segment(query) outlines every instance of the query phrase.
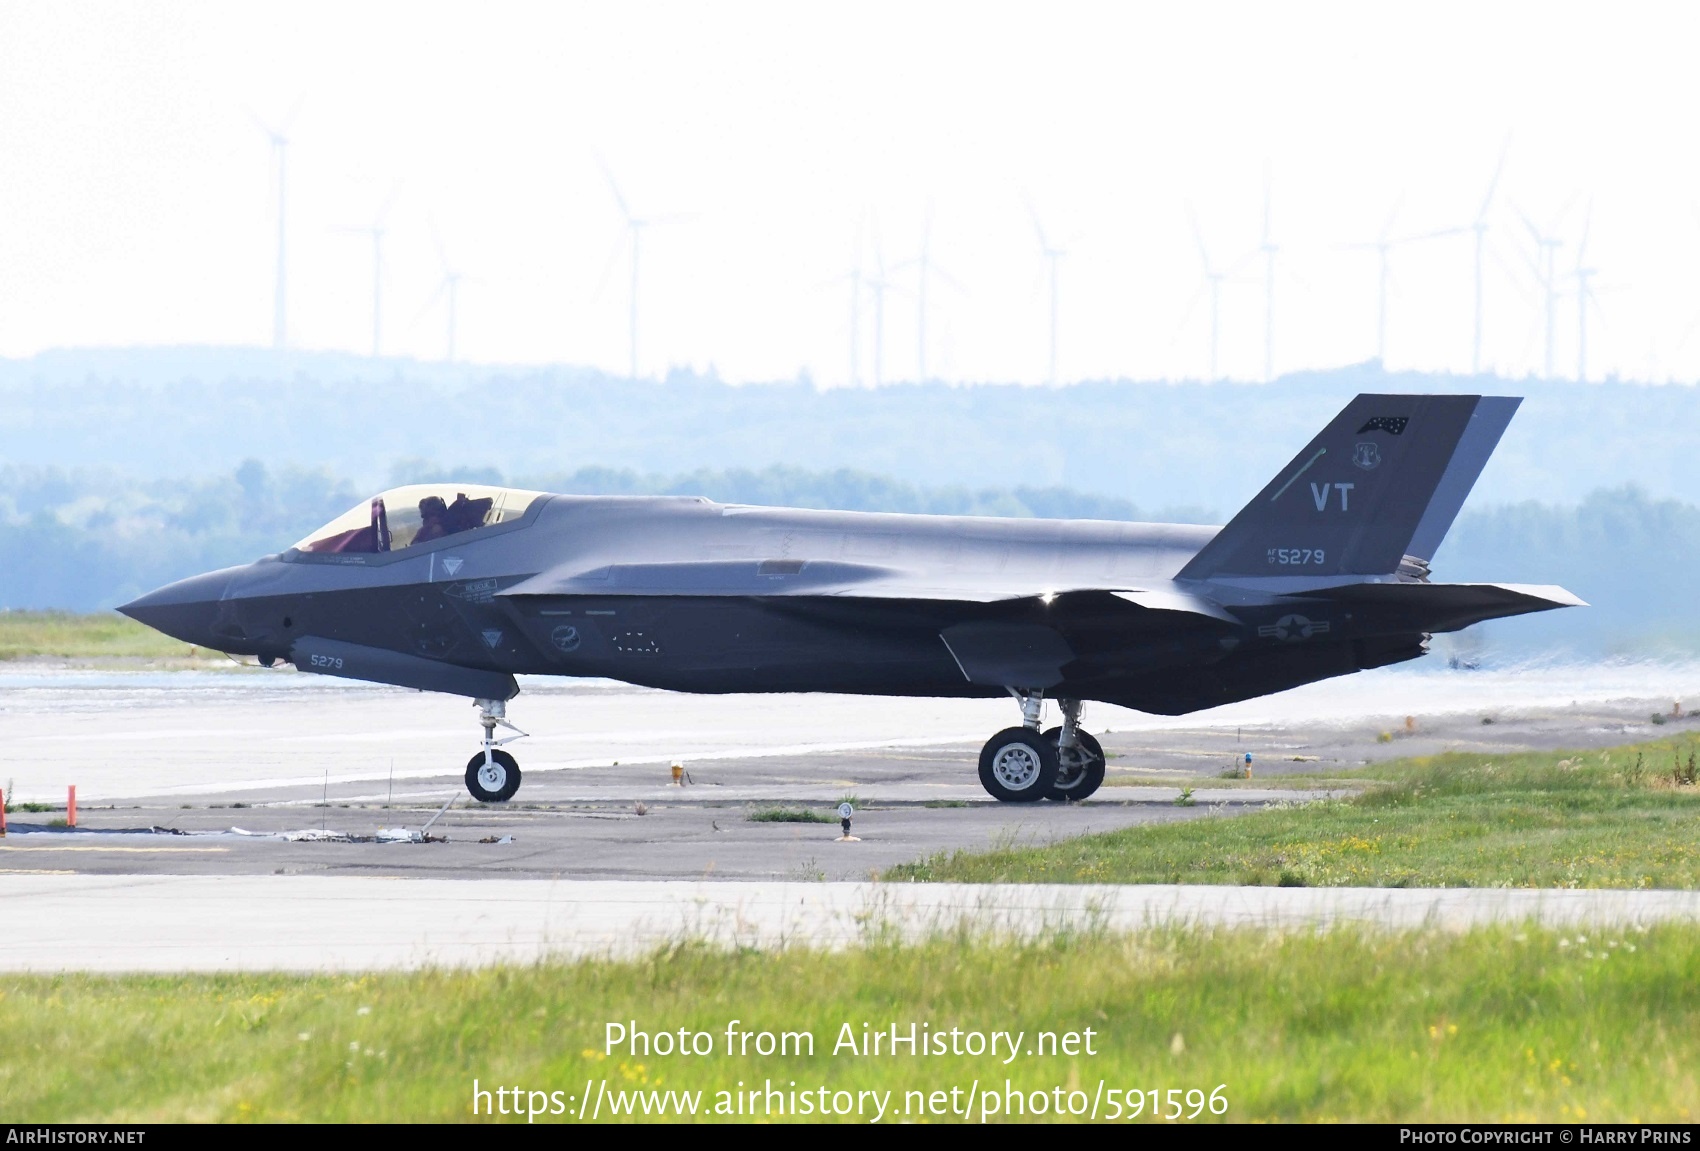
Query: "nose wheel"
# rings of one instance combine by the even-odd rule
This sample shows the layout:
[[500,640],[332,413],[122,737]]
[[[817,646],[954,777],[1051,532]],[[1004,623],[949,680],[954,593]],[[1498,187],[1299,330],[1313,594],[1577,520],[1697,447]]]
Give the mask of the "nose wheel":
[[[465,780],[469,794],[481,803],[503,802],[512,798],[521,785],[522,775],[516,759],[509,753],[501,749],[502,745],[528,735],[505,718],[505,700],[476,700],[480,723],[484,730],[481,749],[467,764]],[[498,739],[494,733],[498,725],[517,733]]]
[[514,757],[504,750],[492,749],[474,755],[467,765],[465,779],[468,790],[473,798],[484,803],[502,802],[512,798],[521,784],[522,774]]

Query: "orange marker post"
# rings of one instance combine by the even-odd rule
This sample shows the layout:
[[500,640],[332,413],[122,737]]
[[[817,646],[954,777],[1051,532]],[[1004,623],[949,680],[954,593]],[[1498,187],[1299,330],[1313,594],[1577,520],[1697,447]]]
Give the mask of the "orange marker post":
[[68,794],[67,827],[75,828],[77,824],[76,786],[70,784]]

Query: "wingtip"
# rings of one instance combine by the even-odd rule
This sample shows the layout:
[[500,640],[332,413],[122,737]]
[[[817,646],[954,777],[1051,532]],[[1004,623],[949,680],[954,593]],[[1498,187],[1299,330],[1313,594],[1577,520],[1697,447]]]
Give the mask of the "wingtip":
[[1532,598],[1546,601],[1554,607],[1591,607],[1591,604],[1563,587],[1556,585],[1538,585],[1506,584],[1502,583],[1494,586]]

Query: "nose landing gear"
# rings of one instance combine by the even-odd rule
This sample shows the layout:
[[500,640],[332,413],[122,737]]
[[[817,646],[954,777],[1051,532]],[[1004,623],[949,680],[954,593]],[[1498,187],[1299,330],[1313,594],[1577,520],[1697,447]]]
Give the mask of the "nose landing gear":
[[[481,699],[474,702],[479,709],[479,721],[484,730],[482,750],[467,763],[465,781],[469,792],[474,799],[484,803],[502,802],[511,798],[520,787],[522,776],[516,759],[508,752],[500,750],[503,745],[528,735],[507,720],[505,714],[505,701]],[[517,733],[500,739],[494,735],[498,725]]]
[[1078,727],[1082,704],[1077,700],[1058,700],[1064,718],[1063,726],[1040,732],[1043,692],[1011,688],[1011,692],[1022,704],[1023,726],[1002,730],[984,745],[979,759],[979,776],[986,791],[1001,802],[1035,802],[1042,799],[1079,801],[1094,793],[1103,782],[1106,758],[1097,740]]

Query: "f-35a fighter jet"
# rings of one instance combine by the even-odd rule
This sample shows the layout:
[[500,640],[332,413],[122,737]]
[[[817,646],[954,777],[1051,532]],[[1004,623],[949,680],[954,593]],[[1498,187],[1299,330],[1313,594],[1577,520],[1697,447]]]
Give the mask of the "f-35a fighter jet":
[[[978,760],[982,786],[1003,802],[1085,799],[1103,782],[1103,749],[1079,724],[1083,700],[1173,716],[1423,655],[1429,636],[1486,620],[1582,603],[1560,587],[1430,583],[1430,561],[1520,401],[1478,396],[1359,395],[1225,527],[858,513],[726,505],[695,497],[581,497],[460,484],[414,485],[383,492],[274,557],[172,583],[119,610],[182,641],[316,673],[467,696],[476,701],[485,737],[464,778],[479,801],[509,800],[522,782],[519,767],[497,736],[520,673],[602,677],[685,692],[827,692],[901,696],[1014,697],[1022,721],[988,739]],[[1042,700],[1058,702],[1062,724],[1041,731]]]

